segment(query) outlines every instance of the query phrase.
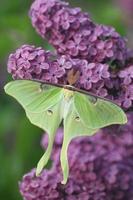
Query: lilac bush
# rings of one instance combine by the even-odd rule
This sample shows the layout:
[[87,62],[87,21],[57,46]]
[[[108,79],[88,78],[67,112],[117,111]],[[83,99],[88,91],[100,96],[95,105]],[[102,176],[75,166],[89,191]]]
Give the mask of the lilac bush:
[[[133,192],[133,175],[132,171],[133,167],[133,125],[133,115],[132,113],[128,115],[128,124],[123,126],[119,126],[117,127],[113,126],[105,129],[101,131],[94,136],[90,137],[81,137],[72,141],[70,145],[68,153],[69,157],[70,171],[69,181],[65,186],[60,184],[61,178],[62,180],[61,174],[59,156],[60,151],[62,143],[62,129],[59,130],[55,140],[55,144],[52,156],[53,164],[51,169],[45,169],[42,174],[38,177],[35,176],[35,169],[25,175],[20,183],[20,191],[25,200],[49,200],[47,199],[56,200],[100,200],[132,200]],[[45,135],[42,141],[42,145],[45,149],[47,145],[47,136]]]
[[[114,28],[94,23],[90,18],[89,14],[82,12],[80,8],[71,8],[68,3],[58,0],[35,0],[32,5],[30,11],[30,15],[33,26],[42,37],[48,40],[51,45],[55,47],[56,53],[44,50],[43,48],[28,45],[24,45],[11,54],[8,61],[8,71],[14,79],[37,79],[52,83],[69,84],[68,74],[73,70],[73,73],[79,72],[79,76],[77,80],[73,85],[78,88],[83,89],[98,95],[112,100],[118,104],[127,111],[132,109],[133,101],[133,52],[126,47],[126,40],[117,33]],[[128,124],[124,126],[112,126],[99,131],[95,136],[75,139],[70,145],[68,154],[69,156],[70,174],[68,183],[65,185],[61,185],[62,176],[60,166],[59,157],[63,136],[60,128],[56,137],[52,155],[52,165],[50,169],[45,169],[39,177],[35,177],[35,169],[25,175],[19,185],[21,194],[25,200],[103,200],[133,200],[133,175],[132,171],[133,167],[133,125],[133,115],[131,112],[128,116]],[[45,134],[41,143],[44,149],[47,147],[48,139]]]

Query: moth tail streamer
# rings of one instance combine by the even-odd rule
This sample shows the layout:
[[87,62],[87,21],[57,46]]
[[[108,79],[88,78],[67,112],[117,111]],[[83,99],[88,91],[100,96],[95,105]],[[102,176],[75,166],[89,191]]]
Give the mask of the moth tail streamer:
[[64,139],[61,151],[61,154],[60,158],[62,171],[63,175],[63,179],[61,183],[64,185],[66,184],[68,179],[69,173],[69,169],[68,156],[67,152],[68,150],[69,142],[71,142]]
[[46,151],[39,161],[37,165],[36,172],[36,176],[39,176],[41,173],[43,169],[46,165],[48,162],[50,158],[52,150],[54,140],[51,138],[49,138],[49,143]]

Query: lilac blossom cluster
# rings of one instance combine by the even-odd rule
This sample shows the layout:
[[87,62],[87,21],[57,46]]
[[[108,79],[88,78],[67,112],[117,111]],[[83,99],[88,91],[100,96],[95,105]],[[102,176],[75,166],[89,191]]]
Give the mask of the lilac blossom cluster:
[[13,54],[10,55],[8,62],[8,72],[11,73],[14,79],[37,79],[50,82],[57,83],[67,84],[67,78],[68,72],[72,69],[73,69],[80,72],[80,76],[77,81],[75,86],[88,90],[89,90],[94,87],[95,88],[97,83],[98,84],[99,84],[110,77],[109,69],[109,65],[100,63],[90,63],[86,60],[77,59],[73,59],[69,56],[61,55],[63,56],[57,56],[54,54],[44,50],[41,48],[36,48],[33,46],[27,45],[25,45],[20,48]]
[[8,70],[12,75],[14,79],[38,79],[44,81],[55,83],[68,84],[68,72],[72,69],[80,72],[80,76],[74,86],[80,88],[84,89],[100,96],[108,98],[115,101],[124,108],[131,108],[133,101],[133,65],[131,64],[124,68],[117,70],[112,69],[109,64],[97,63],[89,63],[87,60],[83,59],[72,58],[69,56],[64,55],[60,56],[55,55],[55,54],[48,51],[43,50],[41,47],[37,48],[29,45],[25,45],[18,49],[17,49],[15,53],[10,55],[8,62]]
[[126,43],[125,39],[118,34],[113,27],[106,26],[93,23],[88,14],[83,12],[82,12],[80,8],[72,8],[66,3],[62,1],[58,0],[35,0],[31,7],[30,11],[30,15],[32,22],[33,26],[41,36],[49,41],[49,43],[53,45],[59,54],[64,55],[62,54],[69,55],[75,58],[79,58],[88,60],[90,62],[112,62],[117,61],[123,64],[127,56],[127,52]]
[[14,79],[36,79],[48,81],[53,82],[58,82],[58,78],[59,80],[65,73],[65,71],[63,67],[61,68],[59,68],[59,64],[57,62],[54,57],[55,57],[54,53],[47,51],[46,51],[40,47],[36,48],[34,47],[36,46],[24,45],[23,46],[18,49],[17,49],[15,53],[10,55],[9,57],[8,64],[8,72],[11,73]]
[[[35,170],[33,170],[24,176],[20,184],[20,191],[25,200],[46,200],[50,199],[55,200],[93,200],[126,200],[124,199],[132,200],[133,192],[133,175],[132,171],[133,167],[133,125],[133,115],[132,113],[128,115],[128,124],[123,126],[117,127],[114,126],[109,128],[104,129],[94,136],[90,137],[83,137],[73,140],[70,145],[68,153],[69,157],[70,171],[69,181],[65,186],[60,184],[61,178],[59,155],[61,147],[62,141],[62,130],[60,129],[55,140],[55,144],[52,156],[53,164],[52,169],[45,169],[42,174],[38,177],[35,176]],[[48,137],[44,136],[42,142],[43,147],[46,148],[47,144],[47,138]]]

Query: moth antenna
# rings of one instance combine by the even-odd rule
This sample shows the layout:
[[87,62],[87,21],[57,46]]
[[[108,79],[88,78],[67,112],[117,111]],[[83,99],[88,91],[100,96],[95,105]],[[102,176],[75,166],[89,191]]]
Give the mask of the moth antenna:
[[68,72],[67,79],[68,83],[71,85],[75,84],[78,80],[80,75],[80,72],[73,69],[72,69]]

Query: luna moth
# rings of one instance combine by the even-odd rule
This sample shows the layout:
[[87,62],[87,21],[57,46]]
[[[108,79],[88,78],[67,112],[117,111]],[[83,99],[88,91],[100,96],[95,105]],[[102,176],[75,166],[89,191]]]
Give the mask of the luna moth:
[[46,82],[35,80],[17,80],[9,82],[5,87],[5,92],[16,99],[23,107],[29,120],[31,121],[31,123],[39,127],[47,132],[49,137],[49,142],[46,151],[38,163],[36,171],[37,177],[41,172],[47,163],[50,157],[53,145],[56,132],[62,121],[63,121],[64,131],[64,135],[60,158],[63,175],[63,179],[62,184],[66,184],[68,179],[69,173],[69,166],[68,162],[67,153],[68,147],[72,139],[79,136],[90,136],[97,132],[101,128],[114,124],[124,124],[128,121],[126,115],[122,109],[117,105],[109,100],[95,95],[84,90],[78,89],[72,86],[73,82],[70,76],[69,81],[72,85],[51,84]]

